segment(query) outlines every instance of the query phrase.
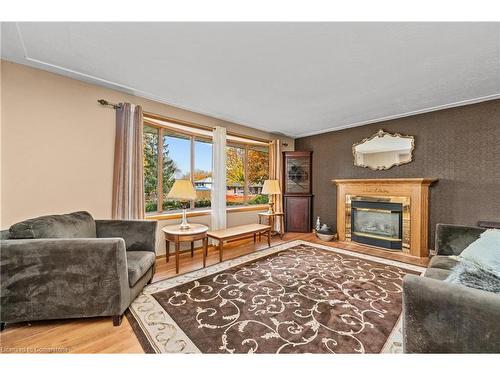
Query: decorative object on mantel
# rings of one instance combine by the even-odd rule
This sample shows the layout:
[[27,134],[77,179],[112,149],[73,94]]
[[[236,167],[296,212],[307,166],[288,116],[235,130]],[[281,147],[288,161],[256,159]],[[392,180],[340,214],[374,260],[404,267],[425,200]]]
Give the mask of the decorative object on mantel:
[[[390,178],[388,179],[340,179],[332,180],[337,186],[337,228],[339,241],[358,242],[395,251],[399,251],[403,254],[415,257],[429,257],[428,237],[429,227],[428,208],[429,186],[438,179],[430,178]],[[360,212],[353,214],[353,202],[361,202],[354,208]],[[398,209],[393,206],[399,205]]]
[[381,128],[378,132],[358,143],[355,143],[352,147],[354,161],[354,165],[360,167],[369,168],[373,170],[386,170],[396,166],[408,163],[412,161],[412,155],[414,148],[414,136],[405,136],[397,133],[393,134],[383,131]]

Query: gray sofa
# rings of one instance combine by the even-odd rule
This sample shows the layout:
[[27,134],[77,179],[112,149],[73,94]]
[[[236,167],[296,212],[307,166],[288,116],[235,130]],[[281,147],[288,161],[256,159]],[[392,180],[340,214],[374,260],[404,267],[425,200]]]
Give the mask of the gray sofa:
[[1,290],[0,313],[1,330],[8,323],[40,320],[108,316],[113,317],[113,325],[120,325],[123,314],[130,304],[152,278],[155,270],[155,240],[157,221],[94,220],[88,212],[76,212],[70,214],[45,216],[20,222],[1,232],[0,251],[0,284]]
[[485,228],[438,224],[436,230],[436,247],[437,255],[433,256],[423,277],[411,275],[404,276],[403,285],[403,323],[404,349],[405,353],[500,353],[500,295],[459,285],[448,283],[444,281],[458,261],[449,256],[458,255],[470,244],[478,238]]

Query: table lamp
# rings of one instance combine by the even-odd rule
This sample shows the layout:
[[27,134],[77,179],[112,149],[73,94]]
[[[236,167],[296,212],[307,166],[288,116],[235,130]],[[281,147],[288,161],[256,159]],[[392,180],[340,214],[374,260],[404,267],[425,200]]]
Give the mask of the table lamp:
[[[190,180],[175,180],[174,184],[167,195],[167,199],[172,199],[182,201],[191,201],[196,199],[196,192],[192,183]],[[190,228],[186,215],[186,208],[183,208],[182,217],[182,221],[180,225],[180,230],[186,230]]]
[[278,180],[265,180],[263,186],[261,193],[262,194],[270,195],[269,204],[269,208],[268,213],[270,214],[274,214],[274,208],[273,195],[280,194],[281,194],[281,191]]

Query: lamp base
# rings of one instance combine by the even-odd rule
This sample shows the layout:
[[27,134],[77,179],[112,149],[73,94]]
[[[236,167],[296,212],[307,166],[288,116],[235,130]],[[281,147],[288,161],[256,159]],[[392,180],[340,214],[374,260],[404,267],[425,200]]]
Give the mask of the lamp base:
[[190,229],[190,226],[188,222],[187,221],[186,209],[183,209],[182,216],[182,221],[179,227],[182,230],[186,230]]
[[269,203],[269,208],[267,213],[270,214],[274,214],[274,203],[272,202]]

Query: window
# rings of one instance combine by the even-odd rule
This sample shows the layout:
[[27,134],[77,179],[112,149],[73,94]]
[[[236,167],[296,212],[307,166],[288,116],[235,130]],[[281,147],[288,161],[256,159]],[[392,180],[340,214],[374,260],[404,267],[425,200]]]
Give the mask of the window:
[[[203,210],[211,207],[212,171],[212,150],[211,131],[155,119],[145,118],[143,142],[144,152],[144,173],[145,207],[147,214],[170,213],[181,209],[183,202],[167,199],[167,195],[176,179],[189,179],[193,182],[196,193],[195,201],[191,202],[190,209],[195,210]],[[227,156],[227,189],[226,194],[227,206],[266,204],[268,200],[267,196],[261,194],[263,183],[269,177],[269,147],[265,142],[250,140],[233,135],[228,135]]]
[[190,179],[190,157],[191,141],[190,137],[171,133],[163,129],[163,167],[162,200],[163,204],[162,211],[169,211],[182,209],[183,202],[167,199],[167,195],[176,179]]
[[193,179],[197,197],[194,203],[195,208],[210,207],[211,203],[212,175],[212,143],[209,141],[196,139],[194,143],[194,168]]
[[268,203],[268,196],[261,194],[263,184],[265,180],[269,178],[269,151],[268,146],[242,145],[230,145],[227,146],[226,175],[226,202],[227,206],[232,206],[248,204],[264,204]]
[[[212,146],[211,141],[202,137],[180,133],[163,127],[157,127],[145,124],[143,137],[144,157],[144,174],[145,208],[146,213],[172,212],[182,209],[183,202],[167,199],[167,195],[176,179],[189,179],[194,182],[197,198],[191,205],[191,209],[201,208],[205,209],[211,207],[212,167]],[[159,148],[162,152],[158,153]]]
[[229,206],[240,205],[245,204],[246,199],[245,195],[245,148],[233,146],[226,146],[226,205]]
[[265,180],[269,179],[269,147],[249,146],[247,150],[248,160],[248,204],[268,204],[268,196],[260,194]]

